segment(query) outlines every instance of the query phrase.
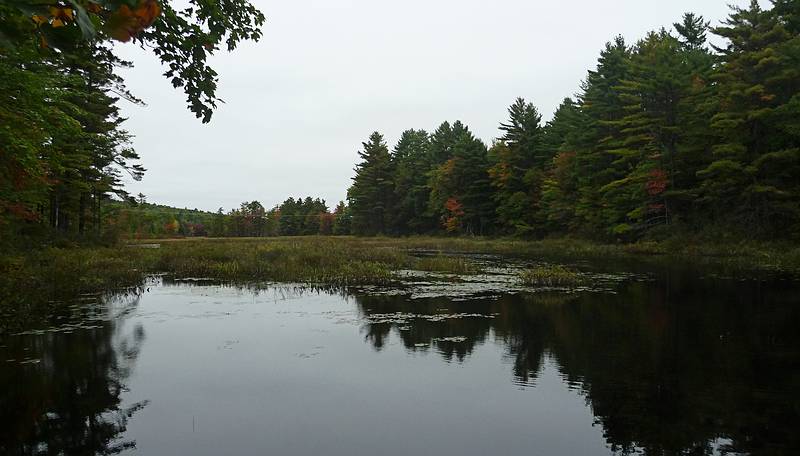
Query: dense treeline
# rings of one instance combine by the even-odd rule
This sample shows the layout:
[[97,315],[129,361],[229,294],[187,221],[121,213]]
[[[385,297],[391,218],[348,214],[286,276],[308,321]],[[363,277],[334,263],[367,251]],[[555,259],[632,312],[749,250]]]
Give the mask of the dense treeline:
[[317,235],[341,235],[350,233],[349,214],[347,207],[341,201],[331,212],[324,200],[317,198],[289,198],[282,203],[268,210],[258,201],[243,202],[239,207],[225,213],[221,207],[216,213],[197,210],[183,209],[147,203],[144,195],[139,194],[134,202],[113,202],[109,203],[104,214],[104,222],[107,228],[121,237],[143,239],[149,238],[205,236],[216,237],[251,237]]
[[103,207],[112,201],[130,199],[122,186],[122,176],[140,179],[144,170],[130,144],[130,135],[125,131],[117,102],[122,99],[135,103],[142,103],[126,90],[116,70],[132,65],[115,56],[112,41],[133,41],[153,51],[168,68],[165,75],[175,87],[182,87],[186,94],[189,109],[204,121],[209,120],[216,105],[216,72],[206,64],[207,57],[221,46],[232,51],[241,40],[259,40],[264,16],[245,0],[191,2],[194,7],[176,10],[169,0],[80,0],[41,2],[34,0],[0,1],[0,242],[36,232],[74,237],[93,237],[100,234],[107,212]]
[[[331,212],[321,200],[291,198],[270,211],[254,200],[231,212],[182,217],[119,211],[113,199],[132,200],[121,185],[123,175],[140,178],[144,170],[132,148],[116,103],[121,99],[137,103],[115,71],[131,64],[116,58],[109,40],[137,40],[149,45],[169,68],[166,75],[176,87],[184,87],[190,109],[206,122],[215,108],[216,73],[206,66],[206,57],[222,43],[232,50],[241,39],[259,39],[263,16],[245,1],[204,3],[195,11],[176,12],[169,3],[144,0],[58,3],[51,9],[25,0],[0,6],[0,233],[4,239],[46,228],[69,235],[99,234],[104,225],[132,236],[190,235],[251,236],[315,234],[391,234],[435,233],[542,236],[569,233],[588,237],[626,240],[688,232],[736,233],[765,238],[796,238],[800,232],[800,50],[798,1],[772,0],[772,8],[764,10],[753,0],[748,8],[734,8],[728,19],[713,29],[703,18],[688,13],[672,30],[653,31],[632,46],[618,36],[601,51],[596,70],[590,70],[575,99],[566,98],[546,124],[535,106],[520,98],[509,108],[509,118],[500,124],[501,135],[489,147],[459,121],[442,123],[435,131],[406,130],[391,151],[380,134],[374,132],[364,144],[347,201]],[[215,25],[213,33],[188,26],[194,20]],[[707,33],[716,34],[725,43],[718,47],[707,44]],[[136,24],[123,20],[129,13],[138,18]]]
[[210,233],[213,236],[248,237],[318,235],[349,234],[349,214],[343,202],[339,203],[332,213],[323,199],[309,197],[296,199],[291,197],[267,211],[260,202],[256,201],[242,203],[239,208],[224,214],[221,208],[217,213],[215,223]]
[[115,235],[120,237],[141,239],[198,236],[210,236],[210,228],[214,225],[216,214],[196,209],[176,208],[163,205],[151,204],[140,200],[135,204],[128,202],[111,202],[107,204],[104,213],[104,222],[106,230],[113,231]]
[[100,230],[101,203],[112,195],[127,196],[121,185],[122,173],[128,173],[135,178],[140,178],[144,170],[137,162],[138,157],[130,147],[128,133],[121,127],[124,119],[120,117],[116,101],[120,98],[107,95],[113,91],[132,99],[120,86],[121,81],[113,74],[113,68],[127,64],[116,59],[107,47],[99,45],[91,46],[82,44],[75,47],[69,56],[58,55],[58,67],[49,59],[37,59],[38,51],[30,49],[0,56],[0,98],[0,125],[0,142],[4,151],[0,158],[0,212],[6,220],[12,218],[39,222],[60,231],[81,233]]
[[[354,233],[368,235],[446,232],[468,234],[511,234],[535,236],[569,233],[598,238],[632,240],[647,236],[719,230],[761,237],[796,238],[800,232],[800,3],[794,0],[772,0],[772,8],[764,11],[755,0],[746,8],[736,8],[720,26],[713,28],[701,17],[687,13],[672,31],[658,29],[631,46],[618,36],[602,50],[596,69],[589,72],[575,99],[566,98],[546,124],[534,105],[520,98],[509,108],[509,119],[499,125],[502,135],[488,147],[460,122],[444,122],[432,134],[422,130],[406,130],[391,152],[381,134],[374,132],[364,144],[348,196]],[[707,41],[709,31],[726,41],[721,47],[710,46]]]

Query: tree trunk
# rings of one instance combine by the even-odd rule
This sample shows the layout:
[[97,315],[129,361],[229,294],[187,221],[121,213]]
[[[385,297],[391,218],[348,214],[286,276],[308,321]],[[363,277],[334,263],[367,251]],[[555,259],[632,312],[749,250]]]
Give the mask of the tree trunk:
[[59,210],[59,200],[57,192],[53,191],[50,198],[50,210],[49,219],[50,227],[56,229],[58,228]]

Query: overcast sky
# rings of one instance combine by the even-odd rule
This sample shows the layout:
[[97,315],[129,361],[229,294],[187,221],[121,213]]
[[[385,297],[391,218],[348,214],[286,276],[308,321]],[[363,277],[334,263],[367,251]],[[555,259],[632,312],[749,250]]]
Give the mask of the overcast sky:
[[391,147],[404,129],[417,128],[433,131],[444,120],[461,120],[488,144],[498,133],[498,123],[506,118],[506,109],[519,95],[536,104],[547,120],[563,98],[575,94],[588,69],[594,68],[601,47],[619,33],[632,43],[651,30],[676,22],[684,12],[693,11],[716,24],[728,15],[728,3],[743,5],[747,0],[458,0],[396,1],[362,0],[254,0],[267,17],[261,42],[246,44],[230,54],[220,53],[210,61],[220,75],[218,94],[224,101],[209,124],[203,124],[186,109],[183,92],[172,88],[156,58],[130,44],[119,46],[120,55],[135,62],[136,68],[122,73],[131,91],[148,103],[144,108],[121,101],[128,131],[135,135],[134,145],[148,171],[142,181],[127,184],[130,193],[144,193],[150,202],[207,210],[230,209],[254,198],[269,208],[290,196],[320,196],[332,206],[345,197],[361,143],[374,130],[384,133]]

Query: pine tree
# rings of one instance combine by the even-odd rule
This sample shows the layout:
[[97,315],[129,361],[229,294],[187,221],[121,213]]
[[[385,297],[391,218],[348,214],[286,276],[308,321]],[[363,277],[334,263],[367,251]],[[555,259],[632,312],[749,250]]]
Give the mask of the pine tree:
[[495,220],[492,199],[492,190],[488,172],[488,159],[486,146],[470,132],[468,128],[459,121],[455,121],[450,131],[452,142],[446,146],[452,153],[451,157],[431,173],[430,184],[431,190],[429,202],[429,211],[438,216],[441,226],[458,226],[458,231],[468,234],[491,234]]
[[552,119],[546,123],[542,130],[541,141],[541,148],[546,159],[552,160],[560,152],[567,150],[573,150],[575,146],[575,137],[580,128],[581,114],[578,105],[570,98],[565,98],[561,103],[554,113]]
[[630,69],[630,51],[622,37],[617,37],[612,43],[608,43],[600,55],[597,69],[589,72],[579,99],[579,105],[584,119],[579,134],[575,137],[576,147],[575,165],[580,179],[578,187],[579,197],[575,207],[576,223],[587,236],[595,236],[607,228],[602,212],[608,205],[603,199],[601,188],[621,177],[613,165],[615,158],[609,151],[614,148],[614,141],[620,137],[618,121],[625,116],[624,103],[616,89],[627,77]]
[[679,116],[679,107],[684,94],[691,85],[692,72],[686,67],[682,53],[683,45],[663,29],[658,32],[652,32],[636,45],[632,53],[627,77],[615,88],[624,104],[625,117],[610,123],[618,128],[618,136],[607,143],[614,146],[608,153],[615,158],[611,165],[618,177],[599,189],[608,205],[601,213],[605,226],[610,227],[612,234],[623,235],[635,229],[640,230],[659,224],[669,223],[670,209],[664,194],[668,187],[674,186],[677,148],[680,139]]
[[578,178],[575,162],[577,145],[575,140],[581,133],[585,120],[577,104],[570,98],[566,98],[555,112],[553,117],[545,126],[543,130],[542,146],[548,155],[553,157],[542,184],[541,208],[544,230],[548,233],[563,233],[575,231],[575,213],[578,197]]
[[[139,158],[129,145],[129,134],[120,127],[124,120],[120,116],[116,98],[109,95],[110,90],[129,97],[113,69],[128,65],[115,57],[110,50],[100,45],[83,44],[63,53],[51,55],[29,53],[26,47],[11,49],[0,61],[4,73],[2,93],[8,95],[3,104],[7,109],[0,109],[0,119],[5,127],[0,134],[4,147],[2,173],[7,174],[0,185],[0,219],[7,219],[9,212],[14,218],[47,223],[53,228],[69,234],[83,234],[89,222],[98,235],[102,216],[100,204],[112,195],[122,198],[129,198],[122,186],[122,174],[127,173],[137,180],[145,170],[135,162]],[[6,187],[5,182],[13,183],[13,187]]]
[[332,234],[337,235],[347,235],[351,234],[351,216],[349,207],[341,200],[336,207],[333,214],[334,216],[334,221],[332,230]]
[[545,162],[550,158],[545,155],[541,147],[541,115],[533,104],[527,102],[519,96],[508,109],[509,118],[508,123],[501,123],[499,129],[505,133],[500,139],[512,148],[518,151],[515,165],[523,169],[528,169]]
[[715,78],[718,88],[718,112],[710,121],[718,139],[709,165],[699,172],[702,203],[719,218],[745,224],[751,232],[774,233],[797,225],[800,215],[797,199],[800,194],[800,159],[798,117],[800,110],[800,74],[797,69],[800,41],[796,32],[798,18],[796,2],[776,2],[774,10],[765,11],[753,0],[747,9],[736,8],[724,24],[712,30],[729,41],[725,48],[719,48],[721,64]]
[[429,161],[432,168],[441,165],[452,157],[453,153],[452,149],[455,139],[456,134],[449,122],[445,121],[437,128],[430,138],[430,145],[428,151]]
[[698,210],[696,203],[698,196],[698,184],[697,171],[707,165],[711,149],[715,139],[710,127],[710,120],[715,113],[716,87],[712,80],[715,62],[715,58],[708,48],[705,38],[710,25],[701,17],[688,12],[683,18],[683,22],[673,24],[679,34],[678,38],[682,45],[681,53],[683,66],[690,79],[688,83],[684,82],[681,98],[678,102],[678,114],[677,130],[681,133],[674,152],[670,187],[664,192],[664,197],[669,200],[670,220],[688,226],[699,225],[704,217],[704,211]]
[[702,16],[698,16],[693,13],[686,13],[683,17],[682,22],[672,24],[680,37],[680,41],[684,48],[688,50],[701,50],[705,47],[707,39],[707,33],[710,23],[705,21]]
[[501,123],[500,128],[504,133],[499,142],[492,147],[491,154],[493,165],[488,171],[496,191],[495,197],[498,220],[505,232],[523,234],[532,232],[537,224],[541,186],[545,168],[551,159],[541,144],[542,139],[541,116],[535,106],[518,97],[513,105],[508,109],[509,117],[508,123]]
[[364,149],[358,153],[362,161],[355,167],[356,175],[353,179],[353,183],[348,192],[348,200],[352,215],[352,229],[355,234],[364,235],[386,234],[390,221],[390,211],[393,194],[393,182],[391,168],[391,161],[388,148],[381,133],[374,132],[367,142],[362,143]]
[[430,139],[428,133],[423,130],[405,130],[394,149],[391,158],[393,163],[394,177],[394,198],[395,204],[392,214],[392,231],[398,234],[421,233],[430,232],[436,228],[436,221],[426,215],[427,205],[430,195],[430,189],[428,185],[428,174],[431,170],[430,151]]

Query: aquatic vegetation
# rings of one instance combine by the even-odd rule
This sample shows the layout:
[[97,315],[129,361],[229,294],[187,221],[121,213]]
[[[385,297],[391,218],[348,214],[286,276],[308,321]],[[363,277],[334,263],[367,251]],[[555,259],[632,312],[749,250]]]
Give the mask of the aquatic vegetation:
[[480,271],[476,263],[464,256],[457,256],[438,254],[434,256],[424,256],[416,259],[413,266],[415,270],[431,272],[440,272],[458,274],[474,274]]
[[158,261],[153,267],[154,271],[169,273],[176,276],[206,277],[234,281],[263,281],[321,283],[339,285],[369,283],[383,283],[391,279],[391,271],[410,264],[411,258],[404,252],[395,250],[360,248],[349,243],[340,243],[333,239],[319,238],[310,239],[246,240],[215,240],[165,243]]
[[531,286],[561,287],[562,286],[574,286],[581,285],[584,281],[580,274],[561,265],[543,265],[523,270],[519,274],[519,279],[524,285]]

